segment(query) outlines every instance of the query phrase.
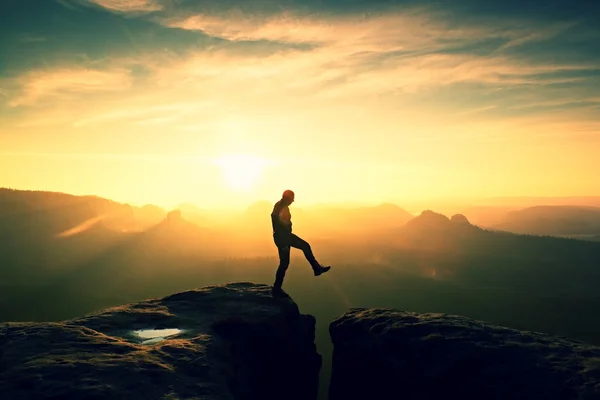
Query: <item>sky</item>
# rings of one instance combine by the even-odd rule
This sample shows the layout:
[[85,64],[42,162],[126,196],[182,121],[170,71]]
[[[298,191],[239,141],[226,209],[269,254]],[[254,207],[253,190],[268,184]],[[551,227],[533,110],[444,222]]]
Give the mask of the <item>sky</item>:
[[295,190],[298,204],[350,201],[369,203],[504,196],[575,196],[600,194],[600,24],[600,1],[485,0],[407,1],[395,0],[3,0],[0,5],[0,187],[97,195],[135,204],[152,203],[168,207],[184,201],[211,207],[236,207],[262,199],[277,200],[284,188]]

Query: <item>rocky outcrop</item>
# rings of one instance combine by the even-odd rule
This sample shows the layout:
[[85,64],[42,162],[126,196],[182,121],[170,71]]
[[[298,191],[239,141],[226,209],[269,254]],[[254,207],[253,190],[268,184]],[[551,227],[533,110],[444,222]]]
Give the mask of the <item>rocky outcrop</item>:
[[430,210],[425,210],[418,216],[409,221],[406,225],[407,228],[413,231],[424,231],[429,233],[439,231],[446,231],[453,230],[459,227],[468,227],[475,228],[463,214],[456,214],[449,218],[445,215],[434,212]]
[[525,332],[489,325],[463,317],[438,314],[420,314],[388,309],[353,309],[331,323],[330,332],[334,346],[332,378],[330,388],[330,400],[368,399],[550,399],[600,399],[600,349],[578,342],[531,332]]
[[[220,286],[213,286],[134,304],[109,309],[82,318],[55,323],[0,323],[0,398],[5,399],[176,399],[288,399],[299,400],[316,399],[321,360],[314,343],[315,317],[300,314],[297,306],[290,298],[272,299],[269,286],[247,283],[234,283]],[[170,329],[163,334],[171,336],[147,340],[137,335],[136,331],[146,329]]]
[[182,215],[181,210],[177,209],[175,210],[173,210],[167,213],[165,220],[168,221],[177,221],[177,222],[181,221],[182,217]]
[[456,214],[451,217],[450,221],[457,224],[470,225],[471,225],[467,217],[462,214]]
[[449,222],[450,222],[449,218],[442,214],[434,212],[430,210],[425,210],[418,216],[412,219],[406,223],[406,227],[412,230],[423,230],[430,231],[435,230],[446,229],[450,226]]

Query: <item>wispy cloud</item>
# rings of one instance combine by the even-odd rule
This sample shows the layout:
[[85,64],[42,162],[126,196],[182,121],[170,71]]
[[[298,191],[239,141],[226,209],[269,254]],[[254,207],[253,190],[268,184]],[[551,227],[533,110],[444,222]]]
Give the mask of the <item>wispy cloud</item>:
[[[251,16],[236,12],[230,12],[224,15],[199,14],[180,17],[166,18],[162,22],[169,26],[191,30],[200,30],[210,35],[234,41],[257,40],[265,40],[298,43],[318,43],[322,44],[343,43],[351,43],[360,48],[382,45],[387,49],[410,43],[413,48],[429,42],[440,27],[434,25],[430,19],[416,12],[368,18],[357,16],[323,16],[319,17],[298,15],[288,12],[277,15]],[[419,35],[426,31],[427,35]],[[401,31],[405,35],[398,35]]]
[[149,12],[158,11],[164,8],[159,1],[155,0],[80,0],[83,1],[87,1],[98,5],[112,11],[125,12]]
[[[347,15],[317,17],[290,13],[276,15],[250,16],[237,11],[219,15],[201,14],[166,18],[162,21],[169,26],[198,31],[235,42],[264,40],[278,42],[314,44],[314,50],[276,55],[264,60],[247,59],[236,65],[236,70],[247,78],[256,77],[274,77],[287,71],[293,78],[287,77],[282,81],[303,86],[312,83],[324,84],[335,90],[352,88],[360,92],[369,89],[378,94],[386,90],[415,90],[420,87],[453,84],[459,82],[479,82],[487,84],[548,84],[578,81],[579,77],[560,77],[559,72],[593,70],[598,68],[592,62],[588,65],[560,62],[549,64],[523,60],[517,55],[503,54],[504,50],[528,43],[550,39],[573,24],[545,25],[539,24],[514,26],[498,23],[485,26],[463,24],[459,26],[452,25],[430,10],[415,9],[371,16]],[[205,68],[191,67],[204,75],[209,73],[211,66],[204,58]],[[492,43],[482,52],[476,52],[474,46],[485,41]],[[218,67],[221,74],[228,68],[222,65]]]
[[36,35],[26,34],[21,37],[21,41],[25,43],[38,43],[47,41],[47,37]]
[[212,158],[199,156],[196,154],[189,155],[181,154],[175,154],[175,155],[159,153],[87,153],[83,152],[71,153],[49,152],[0,152],[0,156],[13,157],[25,157],[34,158],[72,160],[120,160],[140,162],[170,162],[193,163],[204,163],[209,164]]
[[217,103],[209,101],[168,102],[168,104],[162,104],[158,101],[152,105],[144,104],[131,105],[127,107],[116,110],[112,109],[94,111],[88,115],[74,122],[74,127],[84,127],[101,123],[131,121],[141,124],[148,124],[152,122],[159,123],[163,123],[175,120],[180,116],[192,113],[197,114],[201,111],[212,107]]
[[555,23],[543,26],[536,26],[535,29],[527,29],[519,34],[515,35],[506,43],[498,48],[497,51],[502,51],[511,48],[517,47],[527,43],[537,42],[547,40],[557,36],[564,32],[568,29],[577,25],[576,22],[569,21],[567,22],[563,22]]
[[[431,50],[425,51],[418,46],[408,48],[409,44],[368,42],[364,47],[357,40],[344,43],[335,43],[310,50],[290,50],[266,56],[249,54],[241,56],[221,50],[199,52],[187,57],[156,65],[154,69],[154,81],[164,86],[184,87],[189,90],[194,87],[203,88],[208,92],[214,93],[235,87],[239,97],[287,92],[299,96],[345,97],[350,96],[380,95],[399,91],[413,93],[419,90],[451,85],[459,83],[478,83],[490,86],[513,85],[544,85],[579,81],[579,76],[562,76],[560,72],[573,72],[584,71],[594,66],[573,64],[553,65],[526,63],[514,56],[496,55],[479,55],[443,52],[443,45],[429,44]],[[376,45],[386,50],[375,51]],[[395,50],[404,46],[404,50]]]
[[[223,14],[198,14],[170,17],[165,15],[161,22],[168,26],[191,30],[198,30],[210,35],[234,41],[262,40],[295,43],[309,43],[350,47],[360,51],[390,51],[423,48],[430,45],[443,42],[448,44],[467,39],[482,33],[482,29],[474,27],[453,28],[435,17],[436,13],[430,10],[414,9],[413,10],[368,16],[362,15],[305,15],[292,12],[286,12],[274,15],[250,15],[234,11]],[[506,32],[502,35],[514,35],[514,33]]]
[[486,39],[497,39],[497,44],[489,51],[500,51],[526,43],[547,40],[578,24],[571,21],[566,22],[510,21],[498,19],[487,20],[486,23],[465,21],[458,24],[446,14],[431,7],[413,7],[387,10],[383,13],[358,13],[328,14],[303,13],[292,9],[284,12],[266,14],[242,12],[239,8],[217,13],[201,12],[164,12],[154,19],[168,26],[189,30],[201,31],[209,35],[233,41],[252,41],[261,40],[292,43],[309,43],[327,45],[343,46],[361,51],[406,51],[413,50],[426,51],[444,49],[450,50],[460,45],[471,45]]
[[[164,124],[199,111],[201,103],[220,104],[222,114],[228,105],[247,108],[258,107],[256,99],[265,107],[269,104],[274,109],[287,99],[362,101],[368,97],[421,95],[457,85],[470,85],[470,93],[493,92],[504,93],[504,101],[498,101],[498,96],[490,95],[484,104],[464,104],[466,114],[514,109],[549,100],[543,92],[531,91],[531,96],[509,92],[507,88],[541,88],[560,85],[579,88],[586,85],[591,72],[600,70],[595,63],[562,59],[557,55],[552,63],[515,51],[522,45],[551,40],[576,26],[571,22],[560,23],[489,20],[485,23],[458,23],[432,8],[395,9],[384,13],[306,13],[292,7],[284,12],[248,12],[239,7],[223,11],[207,5],[204,11],[181,9],[170,3],[146,0],[93,0],[100,6],[118,12],[156,11],[150,19],[176,30],[198,31],[226,40],[209,48],[190,47],[186,52],[176,54],[168,49],[110,59],[111,69],[63,69],[29,73],[18,79],[18,90],[9,91],[12,107],[34,105],[46,100],[69,100],[85,94],[124,91],[125,100],[78,114],[71,124],[77,128],[117,121],[130,122],[140,125]],[[267,53],[259,50],[274,43],[283,45]],[[564,92],[554,92],[551,100],[561,103]],[[144,67],[143,79],[134,74],[137,67]],[[143,80],[143,84],[133,86],[133,77]]]
[[125,90],[131,86],[131,79],[130,72],[125,69],[116,69],[103,71],[81,68],[66,68],[47,71],[41,70],[28,73],[18,78],[19,92],[8,104],[13,107],[32,105],[42,100],[70,99],[82,94],[88,94],[100,92],[107,92]]

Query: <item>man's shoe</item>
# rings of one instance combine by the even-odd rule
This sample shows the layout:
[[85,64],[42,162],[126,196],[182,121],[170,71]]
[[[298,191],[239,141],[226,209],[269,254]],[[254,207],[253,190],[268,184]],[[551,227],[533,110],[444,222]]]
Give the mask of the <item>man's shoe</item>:
[[329,266],[320,266],[320,267],[314,270],[314,275],[317,276],[318,276],[326,272],[332,268]]

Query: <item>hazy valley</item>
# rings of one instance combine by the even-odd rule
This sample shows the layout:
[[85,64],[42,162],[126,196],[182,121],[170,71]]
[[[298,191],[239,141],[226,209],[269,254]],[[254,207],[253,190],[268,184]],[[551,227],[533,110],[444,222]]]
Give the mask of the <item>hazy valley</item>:
[[[295,232],[310,242],[319,261],[333,266],[331,272],[315,279],[300,251],[294,251],[283,288],[295,299],[303,313],[315,315],[317,322],[317,346],[324,359],[322,375],[327,377],[331,344],[327,327],[330,321],[352,307],[390,307],[417,312],[438,312],[462,315],[514,328],[544,332],[600,344],[600,320],[597,315],[600,299],[597,289],[600,278],[600,243],[546,236],[522,235],[478,227],[471,224],[467,216],[455,215],[450,218],[433,211],[425,211],[415,217],[394,204],[375,207],[292,209]],[[272,242],[269,214],[272,206],[266,202],[259,202],[237,213],[218,215],[188,205],[171,212],[151,206],[137,208],[97,198],[46,193],[2,190],[0,194],[1,285],[3,294],[0,306],[0,321],[54,321],[77,317],[96,310],[212,284],[246,281],[271,284],[277,264],[276,249]],[[556,207],[557,222],[577,226],[580,220],[564,220],[564,207]],[[526,208],[509,216],[513,219],[528,212]],[[594,209],[582,208],[580,212],[589,213]],[[524,218],[522,223],[536,224]]]

